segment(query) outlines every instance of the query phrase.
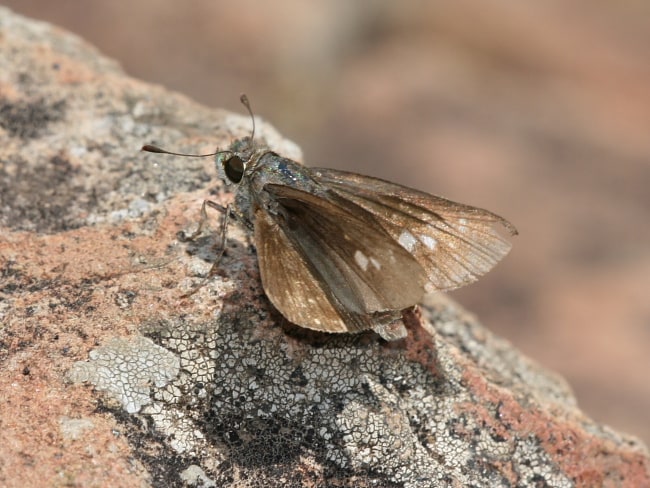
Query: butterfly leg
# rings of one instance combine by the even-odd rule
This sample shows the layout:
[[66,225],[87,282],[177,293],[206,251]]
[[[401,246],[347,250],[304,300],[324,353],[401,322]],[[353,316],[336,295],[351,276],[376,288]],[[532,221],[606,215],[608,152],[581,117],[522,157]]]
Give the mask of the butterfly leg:
[[198,227],[193,233],[188,236],[183,232],[183,240],[187,240],[192,241],[196,239],[202,232],[208,218],[206,207],[210,206],[209,207],[222,213],[228,215],[228,211],[229,207],[225,207],[215,202],[208,200],[204,200],[200,211],[201,215]]
[[202,232],[208,217],[207,214],[207,206],[224,214],[220,227],[220,237],[218,242],[213,245],[213,250],[217,251],[218,253],[207,275],[201,283],[182,296],[187,297],[193,294],[205,285],[210,278],[214,275],[223,256],[225,249],[227,234],[227,229],[231,212],[231,205],[225,207],[215,202],[208,200],[204,200],[201,209],[201,216],[198,227],[191,235],[184,237],[185,240],[195,240]]
[[206,202],[212,208],[220,211],[224,213],[220,228],[220,237],[219,242],[213,245],[213,250],[218,251],[218,253],[208,274],[208,278],[213,277],[224,254],[226,246],[227,234],[227,229],[231,212],[231,206],[230,204],[225,207],[210,201],[204,201],[204,205]]
[[248,230],[252,232],[254,229],[252,223],[243,218],[243,215],[235,210],[231,203],[224,207],[212,201],[207,201],[207,205],[214,209],[224,213],[224,217],[221,223],[220,230],[220,242],[214,245],[213,249],[215,250],[220,249],[220,252],[216,260],[217,264],[221,258],[225,250],[226,239],[227,235],[227,229],[231,218],[242,223],[246,226]]

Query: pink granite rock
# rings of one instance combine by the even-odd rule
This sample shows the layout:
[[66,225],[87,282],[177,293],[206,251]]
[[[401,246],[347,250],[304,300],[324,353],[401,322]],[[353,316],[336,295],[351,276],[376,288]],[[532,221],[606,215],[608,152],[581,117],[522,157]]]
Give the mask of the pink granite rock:
[[[224,202],[230,197],[217,181],[212,162],[139,153],[141,143],[152,142],[180,151],[207,152],[249,132],[249,118],[202,107],[181,96],[127,77],[118,66],[73,35],[0,9],[0,329],[0,485],[7,486],[327,486],[650,486],[650,460],[641,442],[598,424],[581,413],[566,382],[523,356],[444,296],[431,296],[408,322],[409,338],[389,345],[373,334],[327,336],[292,327],[268,304],[260,285],[254,249],[243,230],[232,226],[221,272],[189,298],[184,297],[209,270],[216,235],[208,233],[192,245],[178,240],[177,233],[195,227],[203,198]],[[259,123],[258,133],[283,154],[299,159],[298,147],[282,138],[267,124]]]

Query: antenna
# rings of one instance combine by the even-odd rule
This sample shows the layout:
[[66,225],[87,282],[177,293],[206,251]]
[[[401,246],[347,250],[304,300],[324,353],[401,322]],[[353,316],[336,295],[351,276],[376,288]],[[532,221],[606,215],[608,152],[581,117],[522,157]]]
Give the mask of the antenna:
[[206,154],[194,154],[180,153],[168,151],[157,146],[149,144],[142,146],[141,150],[146,152],[167,154],[180,156],[187,157],[209,157],[224,153],[231,153],[232,151],[227,150],[221,151],[217,151],[212,153]]
[[[231,153],[233,152],[228,150],[218,151],[207,154],[195,154],[179,153],[166,150],[154,145],[147,144],[142,146],[141,150],[146,152],[166,154],[187,157],[210,157],[225,153]],[[251,141],[253,141],[255,133],[255,119],[250,104],[249,100],[246,94],[240,94],[240,101],[246,108],[252,120],[252,129],[250,137]]]
[[246,94],[241,94],[240,98],[240,102],[244,105],[248,112],[252,120],[252,131],[250,137],[251,141],[253,141],[255,132],[255,121],[253,113],[250,104],[249,100]]

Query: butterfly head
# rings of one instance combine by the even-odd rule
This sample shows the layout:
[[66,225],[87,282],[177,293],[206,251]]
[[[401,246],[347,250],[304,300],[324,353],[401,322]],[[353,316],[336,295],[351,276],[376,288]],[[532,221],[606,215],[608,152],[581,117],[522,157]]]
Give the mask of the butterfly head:
[[220,178],[226,183],[236,185],[240,184],[244,176],[246,169],[254,155],[255,150],[251,139],[248,137],[235,141],[227,151],[218,152],[215,157],[216,168]]
[[215,154],[215,163],[218,175],[227,185],[239,185],[253,173],[258,166],[261,157],[270,152],[269,148],[264,145],[259,145],[252,141],[250,137],[246,137],[233,142],[228,150],[220,151]]

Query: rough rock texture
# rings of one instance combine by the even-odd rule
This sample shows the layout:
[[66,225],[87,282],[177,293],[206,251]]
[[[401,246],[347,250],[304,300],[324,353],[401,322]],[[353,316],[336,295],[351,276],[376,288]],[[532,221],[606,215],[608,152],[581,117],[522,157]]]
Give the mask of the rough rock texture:
[[[212,162],[138,153],[141,143],[150,141],[179,151],[205,152],[249,131],[249,118],[200,107],[183,97],[126,77],[116,65],[72,35],[0,10],[0,353],[0,484],[4,486],[582,486],[650,486],[650,460],[642,443],[597,424],[581,413],[565,381],[539,367],[481,327],[475,319],[444,297],[433,297],[408,320],[409,338],[389,345],[371,333],[354,336],[330,336],[308,332],[285,323],[263,297],[253,248],[243,231],[233,226],[220,273],[189,298],[182,298],[209,270],[215,236],[208,234],[191,245],[180,241],[176,233],[195,227],[203,198],[225,202],[228,197],[215,179]],[[283,154],[299,158],[298,149],[263,123],[258,132]]]

